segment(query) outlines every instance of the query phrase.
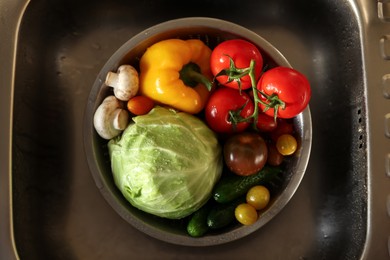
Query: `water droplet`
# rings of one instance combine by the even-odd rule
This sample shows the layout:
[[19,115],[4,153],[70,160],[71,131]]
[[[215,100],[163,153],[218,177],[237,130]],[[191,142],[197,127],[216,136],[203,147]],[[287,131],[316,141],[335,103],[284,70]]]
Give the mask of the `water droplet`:
[[99,44],[95,43],[94,42],[91,46],[92,48],[96,50],[100,50],[101,48],[101,46]]

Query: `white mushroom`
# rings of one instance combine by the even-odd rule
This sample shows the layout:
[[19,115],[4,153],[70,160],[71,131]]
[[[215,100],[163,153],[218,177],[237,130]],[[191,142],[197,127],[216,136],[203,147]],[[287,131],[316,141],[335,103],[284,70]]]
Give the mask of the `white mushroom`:
[[137,70],[133,66],[129,65],[121,65],[118,69],[116,73],[114,72],[108,72],[105,82],[107,86],[113,87],[114,94],[118,99],[123,101],[127,101],[131,98],[137,94],[139,87],[139,78]]
[[99,135],[103,138],[108,140],[120,134],[127,126],[129,122],[129,115],[127,110],[123,109],[123,105],[121,101],[119,101],[115,96],[111,95],[105,98],[102,103],[97,109],[94,115],[94,125],[95,129]]

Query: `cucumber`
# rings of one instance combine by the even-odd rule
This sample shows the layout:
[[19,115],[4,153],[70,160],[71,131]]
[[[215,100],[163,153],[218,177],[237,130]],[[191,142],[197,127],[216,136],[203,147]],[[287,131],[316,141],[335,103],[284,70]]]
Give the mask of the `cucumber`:
[[245,196],[242,196],[238,198],[229,203],[222,204],[218,203],[211,209],[207,217],[207,224],[210,229],[219,229],[227,226],[234,222],[236,218],[235,217],[235,208],[240,204],[245,202]]
[[200,237],[204,235],[209,229],[209,228],[207,224],[207,217],[211,209],[211,204],[212,203],[208,202],[198,210],[192,214],[189,221],[187,225],[187,232],[190,236],[195,237]]
[[247,176],[240,176],[233,174],[224,177],[218,182],[214,188],[213,192],[213,196],[214,200],[220,203],[228,203],[246,194],[251,187],[273,181],[279,178],[282,171],[282,167],[278,167],[270,166],[266,165],[262,170],[255,174]]

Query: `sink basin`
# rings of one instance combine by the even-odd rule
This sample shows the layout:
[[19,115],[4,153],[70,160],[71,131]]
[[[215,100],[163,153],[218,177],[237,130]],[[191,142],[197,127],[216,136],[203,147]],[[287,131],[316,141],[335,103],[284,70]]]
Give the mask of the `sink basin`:
[[[0,181],[0,259],[115,259],[152,258],[158,256],[163,259],[223,259],[260,257],[264,259],[383,259],[389,257],[388,240],[390,233],[390,200],[388,194],[390,187],[390,42],[390,2],[357,0],[337,1],[268,0],[262,1],[199,1],[193,4],[175,0],[168,5],[163,1],[47,1],[4,1],[0,2],[0,33],[3,43],[0,53],[3,65],[1,69],[0,108],[1,112]],[[310,105],[313,128],[313,139],[311,157],[301,185],[288,205],[268,224],[248,237],[223,245],[204,247],[177,246],[154,239],[134,228],[113,211],[98,190],[89,171],[83,145],[82,129],[84,112],[89,93],[97,74],[110,56],[128,39],[152,25],[172,19],[190,16],[214,17],[234,22],[256,32],[280,50],[293,67],[307,75],[312,85],[312,99]]]

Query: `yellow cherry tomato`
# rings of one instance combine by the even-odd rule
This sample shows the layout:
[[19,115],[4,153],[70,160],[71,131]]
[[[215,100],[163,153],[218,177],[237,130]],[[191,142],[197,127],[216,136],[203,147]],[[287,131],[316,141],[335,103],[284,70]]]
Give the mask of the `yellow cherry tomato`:
[[260,185],[257,185],[253,187],[247,192],[246,199],[247,203],[254,207],[256,210],[260,210],[265,208],[268,204],[270,199],[270,193],[268,189],[264,186]]
[[242,203],[237,206],[235,210],[235,216],[238,221],[242,224],[245,225],[249,225],[253,224],[257,221],[258,215],[258,214],[255,208],[252,206],[246,203]]
[[292,155],[297,149],[297,141],[295,137],[289,134],[284,134],[279,137],[278,138],[276,142],[276,147],[279,152],[280,153],[285,156],[290,155]]

